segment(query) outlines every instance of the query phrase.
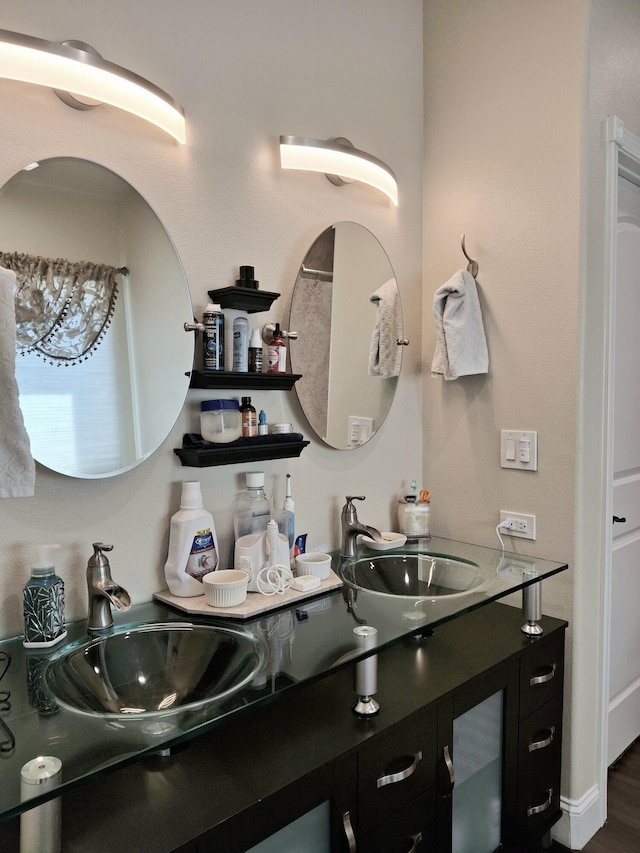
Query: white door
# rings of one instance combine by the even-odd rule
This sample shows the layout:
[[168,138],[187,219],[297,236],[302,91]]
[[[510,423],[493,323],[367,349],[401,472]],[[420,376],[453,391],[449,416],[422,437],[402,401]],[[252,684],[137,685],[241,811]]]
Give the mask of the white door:
[[607,760],[609,765],[640,735],[640,333],[640,185],[619,176],[614,337],[613,484],[613,502],[611,572],[610,669]]

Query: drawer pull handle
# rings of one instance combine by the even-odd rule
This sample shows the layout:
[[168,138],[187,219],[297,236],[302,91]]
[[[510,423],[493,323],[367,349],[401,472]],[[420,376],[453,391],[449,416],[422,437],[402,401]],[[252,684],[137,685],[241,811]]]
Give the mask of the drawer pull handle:
[[538,685],[546,683],[550,681],[555,677],[556,671],[556,665],[555,663],[548,667],[547,666],[547,671],[542,674],[534,676],[530,679],[529,684],[531,687]]
[[527,811],[527,818],[537,814],[541,813],[545,811],[551,806],[553,793],[553,788],[548,789],[548,794],[547,798],[545,802],[539,805],[530,807]]
[[445,745],[443,749],[443,756],[444,760],[448,773],[450,785],[450,790],[446,796],[448,796],[452,793],[455,783],[455,775],[454,766],[450,754],[448,745]]
[[532,752],[539,749],[542,749],[548,746],[553,742],[555,733],[555,726],[551,726],[550,728],[546,730],[549,733],[543,738],[530,742],[528,746],[528,751]]
[[357,853],[357,849],[355,836],[352,825],[349,810],[343,813],[342,819],[344,831],[349,847],[349,853]]
[[406,853],[415,853],[423,839],[422,833],[419,832],[411,837],[412,845]]
[[422,760],[423,756],[422,751],[418,751],[415,755],[409,756],[410,761],[409,765],[400,771],[382,776],[377,779],[376,786],[379,788],[402,781],[413,775],[417,768],[419,762]]

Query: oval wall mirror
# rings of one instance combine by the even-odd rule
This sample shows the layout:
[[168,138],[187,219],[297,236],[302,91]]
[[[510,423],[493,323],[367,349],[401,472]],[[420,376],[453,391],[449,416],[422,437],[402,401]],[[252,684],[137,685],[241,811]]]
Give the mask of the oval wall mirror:
[[402,317],[400,297],[393,268],[381,244],[370,231],[355,222],[339,222],[326,229],[312,244],[303,260],[295,283],[290,314],[290,328],[298,333],[298,339],[290,341],[290,358],[293,372],[302,374],[295,387],[300,404],[311,427],[326,444],[337,449],[352,449],[365,443],[379,430],[393,402],[402,360]]
[[193,336],[184,334],[183,323],[194,315],[185,275],[173,243],[153,210],[135,189],[113,171],[92,162],[74,158],[51,158],[18,173],[0,190],[0,265],[16,270],[17,377],[21,407],[35,460],[58,473],[80,478],[105,478],[129,470],[151,455],[167,437],[185,402],[193,360]]

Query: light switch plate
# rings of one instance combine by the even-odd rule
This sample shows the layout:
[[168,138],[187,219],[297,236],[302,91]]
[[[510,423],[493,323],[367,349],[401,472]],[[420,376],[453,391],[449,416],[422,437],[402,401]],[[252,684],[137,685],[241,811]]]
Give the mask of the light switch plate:
[[538,471],[537,431],[511,430],[501,430],[501,448],[500,453],[501,467],[525,470]]

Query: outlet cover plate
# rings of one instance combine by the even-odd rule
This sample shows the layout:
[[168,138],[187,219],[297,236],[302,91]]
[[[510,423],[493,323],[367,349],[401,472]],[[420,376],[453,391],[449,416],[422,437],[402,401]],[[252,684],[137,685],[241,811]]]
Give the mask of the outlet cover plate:
[[501,535],[504,535],[531,540],[536,540],[536,517],[535,515],[504,511],[500,511],[500,524],[510,518],[522,524],[524,530],[510,530],[500,529]]

